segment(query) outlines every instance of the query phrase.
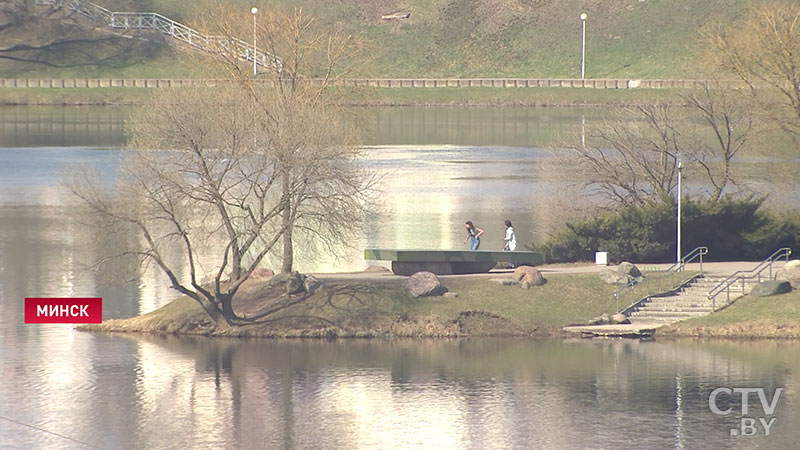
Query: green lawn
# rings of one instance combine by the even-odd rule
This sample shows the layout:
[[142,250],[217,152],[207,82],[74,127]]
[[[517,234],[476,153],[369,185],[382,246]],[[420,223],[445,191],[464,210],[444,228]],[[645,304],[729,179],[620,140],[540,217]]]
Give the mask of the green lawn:
[[[359,76],[384,77],[578,77],[580,73],[581,35],[580,12],[587,12],[586,75],[590,78],[691,78],[699,73],[702,46],[698,42],[699,30],[705,24],[716,20],[733,24],[740,20],[751,0],[606,0],[598,3],[581,0],[429,0],[386,3],[366,0],[342,0],[335,2],[303,0],[246,1],[231,0],[226,3],[242,10],[243,20],[249,20],[251,6],[267,7],[302,8],[305,14],[319,18],[322,24],[340,24],[347,31],[362,37],[368,48]],[[185,53],[165,48],[150,55],[132,55],[128,61],[115,67],[93,66],[58,68],[0,62],[0,77],[179,77],[193,75],[191,68],[199,65]],[[191,24],[198,15],[216,3],[210,0],[187,2],[154,0],[135,2],[129,7],[154,11]],[[411,12],[410,19],[388,22],[380,19],[381,15],[398,11]],[[101,4],[113,9],[113,3],[97,0]]]
[[0,105],[112,105],[141,103],[152,94],[153,89],[137,88],[7,88],[0,88]]
[[800,338],[800,291],[794,291],[787,294],[769,297],[744,297],[722,311],[703,317],[682,321],[667,327],[658,330],[658,336],[707,336],[733,338]]

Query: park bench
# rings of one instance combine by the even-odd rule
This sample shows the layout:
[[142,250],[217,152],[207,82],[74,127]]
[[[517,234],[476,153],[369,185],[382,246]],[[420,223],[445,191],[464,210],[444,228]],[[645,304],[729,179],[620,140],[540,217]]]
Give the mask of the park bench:
[[523,251],[515,251],[511,252],[501,251],[426,250],[422,249],[407,250],[389,249],[365,249],[364,254],[365,260],[391,261],[392,271],[398,275],[409,275],[421,271],[427,271],[441,275],[479,273],[487,272],[496,266],[498,262],[509,263],[516,265],[535,265],[544,263],[542,253]]

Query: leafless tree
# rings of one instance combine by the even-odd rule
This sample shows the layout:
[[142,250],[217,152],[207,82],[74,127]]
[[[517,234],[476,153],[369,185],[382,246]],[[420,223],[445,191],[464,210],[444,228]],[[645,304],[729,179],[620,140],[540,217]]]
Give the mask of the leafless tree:
[[733,159],[749,146],[754,130],[754,119],[737,97],[735,92],[726,91],[713,84],[706,84],[704,88],[686,95],[683,99],[687,107],[676,107],[665,104],[642,106],[627,110],[598,127],[588,130],[586,143],[567,145],[570,152],[564,161],[571,169],[569,173],[591,193],[599,194],[611,204],[632,205],[654,204],[668,199],[675,194],[679,160],[688,168],[697,166],[699,170],[688,170],[689,174],[710,187],[707,198],[720,200],[736,182],[737,175]]
[[[285,203],[282,208],[283,247],[282,272],[291,272],[294,265],[294,245],[295,231],[302,231],[318,239],[329,249],[334,241],[329,237],[341,237],[342,229],[351,223],[351,218],[334,215],[341,208],[327,208],[325,202],[337,202],[344,199],[312,193],[311,185],[304,191],[293,191],[290,187],[297,184],[307,184],[308,174],[323,156],[318,154],[308,160],[298,157],[319,144],[308,141],[305,137],[323,133],[307,132],[307,128],[320,125],[324,128],[332,116],[316,120],[311,117],[321,111],[338,111],[337,102],[346,91],[334,86],[337,79],[346,76],[355,68],[357,56],[362,54],[362,41],[356,36],[345,33],[337,26],[323,26],[297,8],[287,11],[275,9],[259,12],[257,39],[261,47],[282,60],[281,70],[264,70],[258,75],[252,75],[251,66],[242,63],[235,52],[221,51],[218,56],[219,68],[230,79],[242,85],[261,110],[262,126],[269,135],[278,158],[280,183],[284,192]],[[217,35],[233,37],[247,35],[249,19],[242,13],[221,7],[198,19],[200,28],[213,30]],[[340,174],[336,180],[345,181],[337,190],[347,192],[352,189],[356,180]],[[319,211],[328,211],[323,217]]]
[[[669,105],[641,106],[631,110],[625,110],[620,117],[610,120],[596,129],[588,130],[588,144],[575,144],[567,146],[570,152],[565,162],[571,167],[570,174],[591,191],[599,194],[611,203],[623,205],[654,203],[669,196],[675,184],[680,145]],[[637,120],[631,121],[630,116],[635,116]]]
[[743,25],[726,23],[708,26],[703,35],[708,47],[708,57],[721,73],[733,73],[750,87],[754,97],[771,119],[792,135],[800,146],[800,5],[794,0],[753,4]]
[[749,103],[743,101],[736,91],[727,90],[717,85],[706,83],[702,89],[692,92],[684,97],[696,126],[693,133],[689,133],[691,140],[683,145],[688,148],[686,153],[689,161],[701,166],[703,179],[714,189],[708,195],[713,200],[721,199],[729,186],[737,182],[734,167],[734,159],[742,150],[746,151],[755,132],[756,120],[751,110],[748,109]]
[[[233,301],[238,290],[269,253],[276,249],[286,230],[285,209],[291,208],[288,225],[305,228],[333,247],[362,222],[370,198],[373,180],[369,171],[359,165],[359,151],[350,139],[350,129],[337,115],[321,108],[292,111],[292,117],[298,122],[274,128],[264,121],[262,105],[269,100],[256,101],[240,84],[232,83],[212,89],[180,89],[156,93],[128,124],[132,149],[126,152],[113,192],[106,191],[93,176],[74,172],[66,185],[93,212],[116,224],[130,227],[142,237],[141,247],[124,252],[154,263],[167,276],[172,288],[196,300],[215,321],[232,325],[247,324],[259,319],[267,320],[263,314],[247,317],[236,312]],[[282,148],[273,144],[286,140],[294,142],[292,157],[295,162],[288,184],[284,173]],[[271,109],[271,114],[282,115],[282,111]]]

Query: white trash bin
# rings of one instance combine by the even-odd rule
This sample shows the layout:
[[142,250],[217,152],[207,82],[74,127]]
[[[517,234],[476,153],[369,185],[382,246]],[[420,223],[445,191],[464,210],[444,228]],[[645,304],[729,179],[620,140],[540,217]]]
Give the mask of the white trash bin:
[[596,252],[596,265],[607,265],[608,263],[608,252]]

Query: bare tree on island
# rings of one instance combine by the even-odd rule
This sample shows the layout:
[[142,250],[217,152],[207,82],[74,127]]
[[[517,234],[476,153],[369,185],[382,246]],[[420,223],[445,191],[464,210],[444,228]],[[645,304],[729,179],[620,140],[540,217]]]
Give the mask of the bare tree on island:
[[298,229],[312,235],[329,251],[341,246],[350,232],[357,232],[372,204],[376,178],[363,164],[355,130],[335,107],[323,100],[327,94],[322,89],[310,90],[298,84],[290,96],[282,82],[271,88],[243,76],[248,68],[220,53],[218,62],[234,76],[214,88],[158,91],[134,116],[128,126],[131,148],[125,153],[114,191],[103,190],[94,177],[74,172],[66,184],[92,211],[110,221],[134,229],[141,237],[142,247],[126,252],[155,264],[168,278],[172,288],[196,300],[217,324],[240,325],[267,320],[270,310],[247,316],[237,313],[233,300],[242,285],[266,258],[283,244],[284,269],[292,270],[292,231]]
[[[336,79],[345,77],[354,69],[356,62],[362,55],[362,43],[357,37],[343,32],[337,25],[325,26],[303,14],[302,10],[296,8],[290,11],[271,10],[258,12],[257,35],[260,48],[281,58],[280,70],[261,69],[260,74],[254,75],[249,67],[241,64],[235,52],[220,52],[221,68],[227,76],[241,85],[260,109],[264,133],[269,135],[278,163],[279,183],[284,191],[284,203],[281,214],[283,234],[282,273],[292,272],[295,253],[294,240],[298,231],[329,249],[343,239],[344,227],[355,224],[352,218],[339,213],[345,210],[334,205],[344,200],[320,191],[310,183],[309,171],[314,172],[324,155],[314,155],[311,160],[301,158],[311,144],[305,137],[317,134],[309,126],[327,127],[326,120],[314,121],[308,115],[325,111],[342,113],[337,103],[347,91],[334,85]],[[249,19],[224,7],[220,7],[207,15],[201,26],[224,36],[247,35]],[[356,181],[340,170],[331,183],[341,183],[342,191],[349,191]],[[306,186],[301,190],[294,190],[290,187],[298,184]],[[351,142],[339,148],[355,149]]]

